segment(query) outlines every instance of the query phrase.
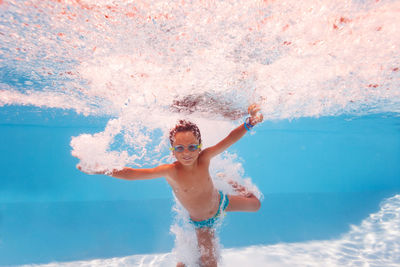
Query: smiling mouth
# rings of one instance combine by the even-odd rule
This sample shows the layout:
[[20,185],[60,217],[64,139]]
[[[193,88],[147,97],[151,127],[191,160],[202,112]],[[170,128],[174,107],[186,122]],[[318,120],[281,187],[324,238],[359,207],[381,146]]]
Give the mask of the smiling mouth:
[[189,157],[183,157],[184,160],[191,160],[193,158]]

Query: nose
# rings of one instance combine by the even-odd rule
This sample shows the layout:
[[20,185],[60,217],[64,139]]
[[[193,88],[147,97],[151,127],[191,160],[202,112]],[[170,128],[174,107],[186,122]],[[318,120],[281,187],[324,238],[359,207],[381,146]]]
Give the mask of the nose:
[[188,147],[184,147],[184,149],[183,153],[190,153],[193,151],[190,151]]

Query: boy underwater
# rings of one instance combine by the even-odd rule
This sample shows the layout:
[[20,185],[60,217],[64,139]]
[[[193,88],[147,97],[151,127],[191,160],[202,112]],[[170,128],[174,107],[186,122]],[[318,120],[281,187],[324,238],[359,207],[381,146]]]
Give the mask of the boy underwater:
[[[210,162],[212,158],[221,153],[240,139],[253,127],[258,123],[262,122],[263,118],[262,114],[257,113],[261,109],[255,104],[249,106],[248,111],[250,115],[245,122],[230,132],[228,136],[215,145],[202,150],[201,147],[201,136],[198,127],[193,123],[181,119],[178,124],[170,131],[170,137],[171,149],[173,154],[177,160],[171,164],[164,164],[154,168],[142,169],[137,169],[126,167],[120,170],[105,171],[88,174],[103,174],[122,179],[131,180],[141,180],[159,178],[164,177],[172,188],[176,197],[182,205],[188,212],[190,216],[190,223],[194,225],[196,232],[198,246],[200,253],[200,266],[217,266],[218,261],[213,242],[215,231],[214,225],[219,219],[221,214],[225,211],[239,211],[254,212],[259,210],[261,204],[258,198],[253,194],[249,192],[242,186],[236,183],[230,182],[234,189],[240,195],[225,195],[222,191],[218,191],[215,187],[210,176],[209,169]],[[178,263],[177,266],[186,266],[182,263]],[[81,167],[78,163],[77,168],[82,171]]]

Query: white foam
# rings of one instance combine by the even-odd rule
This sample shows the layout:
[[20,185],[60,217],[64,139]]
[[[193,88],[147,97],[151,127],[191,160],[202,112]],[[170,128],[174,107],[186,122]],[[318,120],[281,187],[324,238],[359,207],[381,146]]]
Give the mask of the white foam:
[[[109,115],[119,119],[121,132],[112,135],[122,135],[126,146],[131,145],[139,149],[135,152],[118,151],[117,155],[124,155],[120,161],[138,165],[148,162],[155,164],[164,160],[167,131],[181,116],[206,122],[201,126],[208,130],[225,120],[227,126],[231,120],[242,119],[250,102],[260,102],[265,119],[354,114],[400,111],[400,73],[399,69],[400,23],[398,19],[399,6],[397,1],[353,1],[332,0],[321,2],[316,0],[298,1],[222,1],[198,3],[189,1],[95,1],[7,1],[1,5],[1,30],[8,34],[2,35],[1,66],[3,76],[0,86],[0,105],[28,105],[75,110],[86,115]],[[108,145],[103,146],[101,154],[107,154],[115,140],[109,139]],[[156,130],[161,130],[163,138],[155,140],[151,137]],[[205,140],[217,139],[216,129]],[[74,143],[74,149],[81,151],[78,138]],[[149,145],[153,141],[162,145]],[[99,141],[101,133],[94,138]]]
[[[214,140],[221,136],[217,131],[221,122],[231,129],[233,120],[242,119],[250,103],[260,102],[265,119],[272,119],[349,114],[365,114],[400,111],[400,58],[397,52],[400,45],[400,23],[398,19],[399,7],[397,1],[351,1],[333,0],[321,2],[316,0],[283,2],[279,1],[222,1],[198,3],[189,1],[91,1],[7,1],[1,5],[1,31],[7,33],[2,35],[1,70],[3,76],[0,86],[0,105],[29,105],[74,110],[85,115],[108,115],[119,120],[121,132],[113,132],[112,136],[123,136],[119,150],[111,157],[120,156],[120,166],[125,162],[139,166],[146,163],[156,164],[165,160],[168,130],[181,117],[202,121],[202,128],[207,130],[205,140]],[[108,144],[102,146],[101,155],[107,155],[114,148],[115,139],[108,139]],[[74,140],[74,150],[83,151],[79,140],[88,140],[89,136]],[[128,151],[122,146],[134,146],[136,151]],[[162,138],[154,139],[155,132],[160,130]],[[90,152],[81,152],[87,162]],[[97,140],[107,133],[90,137]]]
[[[263,107],[265,118],[290,118],[304,116],[322,116],[349,113],[399,112],[399,56],[397,52],[400,42],[397,1],[349,1],[333,0],[321,2],[314,0],[285,2],[277,1],[218,1],[210,3],[171,1],[149,1],[145,3],[124,1],[62,1],[58,3],[33,1],[7,1],[2,6],[2,31],[9,34],[1,36],[3,43],[2,66],[17,77],[10,81],[3,80],[5,91],[20,92],[19,98],[1,95],[0,104],[32,105],[74,109],[85,114],[98,114],[100,107],[101,113],[118,115],[126,104],[142,111],[168,108],[176,98],[194,94],[208,93],[222,98],[235,107],[244,111],[249,103],[268,98]],[[32,91],[46,90],[48,101],[41,100],[41,95],[34,95]],[[63,93],[69,105],[55,100]]]
[[[240,248],[222,249],[221,266],[272,266],[276,267],[303,266],[317,267],[322,266],[334,267],[341,266],[394,266],[398,266],[400,262],[400,195],[396,195],[381,202],[381,209],[376,213],[371,214],[368,218],[364,219],[360,225],[353,226],[349,232],[342,235],[339,239],[296,243],[284,243],[266,246],[260,245]],[[86,261],[79,261],[64,263],[60,262],[41,265],[24,265],[28,266],[41,266],[45,267],[56,266],[151,266],[176,266],[176,252],[161,254],[134,255],[127,257],[107,259],[101,259]],[[185,255],[193,255],[192,247],[187,248]],[[192,242],[196,239],[187,236]]]

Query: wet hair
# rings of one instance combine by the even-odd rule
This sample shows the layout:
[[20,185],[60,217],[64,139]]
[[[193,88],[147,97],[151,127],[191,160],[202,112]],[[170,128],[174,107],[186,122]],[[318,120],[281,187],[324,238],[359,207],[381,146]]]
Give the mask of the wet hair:
[[201,143],[201,136],[200,131],[197,125],[189,121],[183,120],[179,120],[179,121],[175,126],[175,127],[170,130],[170,134],[169,137],[171,145],[172,145],[175,140],[175,137],[176,133],[181,132],[192,132],[194,136],[198,139],[200,145]]

